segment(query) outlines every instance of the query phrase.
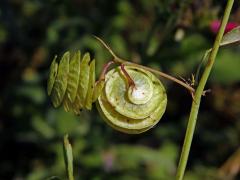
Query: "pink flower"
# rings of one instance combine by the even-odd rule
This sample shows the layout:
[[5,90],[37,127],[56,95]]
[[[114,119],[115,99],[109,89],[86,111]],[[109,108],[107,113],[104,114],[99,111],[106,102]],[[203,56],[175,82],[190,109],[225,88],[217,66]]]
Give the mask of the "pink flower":
[[[210,27],[210,28],[213,33],[217,33],[220,27],[221,21],[217,20],[215,20],[211,22]],[[230,31],[234,28],[238,26],[238,24],[234,22],[228,22],[225,29],[225,33],[226,33]]]

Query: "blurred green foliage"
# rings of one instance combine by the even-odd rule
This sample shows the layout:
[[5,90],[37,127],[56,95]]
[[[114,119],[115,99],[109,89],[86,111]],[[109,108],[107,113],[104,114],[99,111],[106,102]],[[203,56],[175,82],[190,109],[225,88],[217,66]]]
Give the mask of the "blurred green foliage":
[[[96,58],[98,74],[102,67],[111,57],[91,35],[97,35],[107,42],[119,56],[148,66],[152,66],[170,74],[188,78],[194,73],[206,49],[211,48],[215,35],[211,31],[209,27],[212,21],[220,18],[226,1],[208,0],[200,1],[196,0],[188,1],[184,6],[180,0],[143,0],[137,1],[117,0],[113,1],[91,0],[1,0],[0,5],[0,73],[1,77],[0,100],[0,179],[18,179],[37,180],[50,178],[55,176],[61,179],[66,179],[62,147],[62,136],[68,132],[73,148],[74,162],[74,170],[76,179],[91,179],[96,180],[105,179],[134,180],[140,179],[161,180],[174,179],[189,112],[191,97],[185,90],[174,84],[163,80],[167,88],[169,103],[164,117],[156,127],[141,135],[126,135],[113,130],[102,121],[95,108],[91,113],[85,111],[78,117],[58,109],[53,108],[46,94],[46,85],[49,66],[55,54],[62,54],[67,50],[73,51],[79,49],[83,52],[88,51]],[[212,89],[212,93],[208,94],[203,100],[192,148],[186,176],[186,180],[213,179],[217,176],[219,168],[234,151],[239,147],[240,137],[240,59],[239,46],[231,49],[224,49],[220,51],[208,87]],[[236,1],[231,18],[235,23],[240,23],[240,3]]]

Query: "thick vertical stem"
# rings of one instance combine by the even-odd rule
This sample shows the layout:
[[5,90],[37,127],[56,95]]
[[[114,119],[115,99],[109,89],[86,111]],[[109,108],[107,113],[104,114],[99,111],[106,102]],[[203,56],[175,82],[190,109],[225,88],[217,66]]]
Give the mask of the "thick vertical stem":
[[227,6],[226,7],[221,25],[214,43],[213,48],[209,57],[208,62],[206,66],[198,86],[193,100],[190,114],[186,133],[181,155],[177,171],[176,179],[178,180],[182,180],[183,179],[187,163],[191,145],[195,128],[199,109],[200,105],[201,99],[204,89],[206,83],[212,68],[215,61],[216,56],[225,30],[226,25],[228,21],[229,17],[234,1],[235,0],[228,0]]

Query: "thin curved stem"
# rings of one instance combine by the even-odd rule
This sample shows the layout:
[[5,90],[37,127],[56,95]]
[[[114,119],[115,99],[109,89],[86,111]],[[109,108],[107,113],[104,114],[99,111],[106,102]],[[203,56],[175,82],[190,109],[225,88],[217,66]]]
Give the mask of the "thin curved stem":
[[188,123],[185,137],[181,155],[177,171],[176,179],[178,180],[182,180],[184,176],[185,171],[189,155],[191,145],[196,124],[199,109],[202,95],[204,91],[205,86],[212,68],[215,61],[216,56],[223,36],[226,25],[228,21],[229,17],[234,1],[235,0],[228,0],[227,6],[226,7],[221,25],[214,43],[213,48],[211,52],[209,57],[208,62],[205,68],[196,91],[192,105]]
[[138,64],[130,62],[124,62],[124,64],[129,65],[133,65],[137,67],[142,68],[151,72],[153,72],[153,73],[165,78],[175,82],[179,84],[187,89],[192,93],[196,92],[195,91],[195,89],[184,82],[172,76],[162,72],[155,69],[151,68]]
[[128,61],[118,57],[112,50],[103,40],[96,36],[94,36],[97,40],[101,42],[101,43],[110,53],[113,57],[113,61],[117,63],[128,65],[136,66],[137,67],[142,68],[160,76],[175,82],[189,90],[193,95],[195,93],[195,89],[189,85],[182,81],[172,76],[162,72],[155,69],[138,64],[131,62]]
[[115,63],[114,61],[109,61],[109,62],[105,64],[103,68],[98,81],[101,81],[105,79],[105,76],[108,70],[108,69],[111,65]]
[[121,64],[121,70],[125,76],[127,80],[129,88],[130,86],[131,88],[131,86],[135,88],[136,88],[135,82],[133,80],[128,73],[125,68],[125,65],[123,64]]

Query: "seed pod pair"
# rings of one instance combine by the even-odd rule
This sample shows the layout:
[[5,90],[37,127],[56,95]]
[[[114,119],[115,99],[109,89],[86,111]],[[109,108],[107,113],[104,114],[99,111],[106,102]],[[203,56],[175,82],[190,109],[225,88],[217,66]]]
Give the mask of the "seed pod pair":
[[78,50],[71,58],[69,52],[65,52],[58,64],[56,55],[54,59],[51,64],[48,82],[48,89],[47,87],[48,94],[51,98],[54,107],[59,107],[62,103],[65,110],[73,112],[76,114],[80,114],[81,110],[84,109],[91,110],[93,101],[93,94],[95,82],[95,60],[91,61],[89,53],[85,53],[81,60],[81,54]]

